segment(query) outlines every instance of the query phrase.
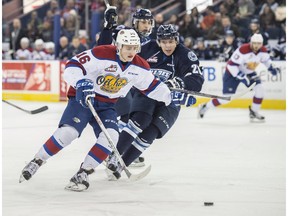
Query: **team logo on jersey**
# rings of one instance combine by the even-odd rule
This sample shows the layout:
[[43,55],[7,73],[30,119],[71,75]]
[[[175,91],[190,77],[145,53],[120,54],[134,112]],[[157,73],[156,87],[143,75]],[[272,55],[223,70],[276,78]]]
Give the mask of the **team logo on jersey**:
[[247,69],[252,70],[254,71],[259,64],[258,62],[248,62],[246,65]]
[[198,59],[194,52],[191,51],[187,53],[189,54],[187,55],[190,60],[193,61],[197,61]]
[[151,67],[151,70],[154,76],[158,78],[163,82],[167,81],[172,74],[172,72],[167,70],[161,69],[152,69]]
[[157,56],[154,56],[149,58],[145,61],[152,63],[157,63],[158,61],[158,60]]
[[113,65],[112,63],[112,65],[104,69],[106,72],[116,72],[117,70],[117,65]]
[[111,74],[106,74],[108,75],[102,75],[98,77],[97,76],[96,83],[102,87],[99,88],[103,91],[111,93],[116,93],[128,83],[128,80],[125,78],[121,78],[119,75],[115,76]]

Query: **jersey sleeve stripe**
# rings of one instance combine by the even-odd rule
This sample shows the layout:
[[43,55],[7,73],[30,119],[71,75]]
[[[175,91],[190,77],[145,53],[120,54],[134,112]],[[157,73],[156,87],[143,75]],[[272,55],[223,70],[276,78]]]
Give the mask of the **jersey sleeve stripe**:
[[81,65],[78,61],[71,59],[73,60],[71,60],[66,64],[65,69],[69,67],[77,67],[81,69],[83,73],[83,75],[86,75],[87,73],[85,69],[82,65],[82,63]]
[[160,83],[160,81],[156,79],[154,79],[147,89],[143,91],[140,91],[144,94],[147,95],[155,89]]

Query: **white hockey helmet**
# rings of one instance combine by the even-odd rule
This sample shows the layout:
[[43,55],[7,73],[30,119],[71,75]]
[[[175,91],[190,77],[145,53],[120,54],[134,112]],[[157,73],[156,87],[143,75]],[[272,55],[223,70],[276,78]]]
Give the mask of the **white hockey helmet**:
[[29,44],[29,39],[26,37],[22,37],[24,38],[21,38],[20,44]]
[[259,34],[255,33],[255,35],[254,33],[250,40],[251,44],[253,42],[259,43],[263,43],[263,38],[261,34]]
[[135,30],[131,29],[122,29],[118,32],[117,36],[116,41],[117,44],[128,45],[136,45],[140,46],[140,39],[138,35]]
[[118,32],[116,40],[116,45],[119,51],[122,47],[122,45],[134,45],[138,46],[138,50],[137,52],[139,53],[141,48],[140,39],[138,35],[135,30],[131,29],[122,29]]

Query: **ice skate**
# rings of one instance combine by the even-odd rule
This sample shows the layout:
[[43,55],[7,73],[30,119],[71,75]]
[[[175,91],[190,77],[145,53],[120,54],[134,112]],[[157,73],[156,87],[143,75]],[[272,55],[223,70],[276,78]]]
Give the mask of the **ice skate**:
[[142,156],[139,157],[132,162],[134,163],[131,163],[129,167],[141,167],[145,166],[144,160],[145,161],[144,157],[140,157]]
[[257,112],[253,111],[251,108],[251,106],[249,106],[249,112],[250,122],[265,122],[265,117],[261,115]]
[[77,191],[81,192],[79,191],[87,190],[89,187],[89,180],[88,175],[93,173],[94,171],[93,169],[89,170],[86,170],[82,168],[80,168],[80,170],[70,179],[70,183],[65,187],[66,190]]
[[109,157],[107,163],[107,167],[106,171],[108,178],[109,181],[115,181],[119,179],[121,177],[121,173],[123,169],[120,163],[121,162],[118,162],[117,158],[113,152]]
[[27,181],[35,174],[41,165],[45,163],[44,161],[38,158],[35,158],[32,160],[24,167],[20,176],[19,183],[20,183],[26,180]]
[[205,114],[205,113],[208,109],[206,103],[204,104],[200,104],[198,107],[198,118],[203,118]]

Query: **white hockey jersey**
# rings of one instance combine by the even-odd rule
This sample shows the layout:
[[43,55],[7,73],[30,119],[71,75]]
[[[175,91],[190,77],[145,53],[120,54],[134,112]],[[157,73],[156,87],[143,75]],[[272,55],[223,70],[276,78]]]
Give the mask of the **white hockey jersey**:
[[18,49],[16,52],[15,58],[18,60],[31,60],[32,58],[32,54],[30,50],[28,49]]
[[125,66],[121,63],[119,57],[116,53],[116,47],[111,45],[105,45],[103,46],[98,46],[92,49],[83,52],[75,56],[67,62],[64,72],[64,79],[70,86],[68,92],[68,96],[75,96],[76,92],[75,88],[77,81],[87,78],[94,82],[94,88],[96,95],[96,99],[106,102],[111,102],[116,100],[120,97],[124,97],[133,86],[140,90],[149,97],[156,100],[164,102],[167,106],[171,101],[170,91],[166,85],[157,79],[155,77],[150,70],[150,66],[144,59],[137,55],[134,58],[132,62],[128,62]]
[[249,43],[245,44],[244,44],[237,49],[232,55],[227,64],[226,69],[230,72],[232,76],[236,77],[239,71],[240,71],[246,74],[251,74],[249,73],[255,72],[256,67],[261,63],[262,63],[268,68],[271,64],[272,62],[266,48],[264,46],[255,54],[250,47]]

